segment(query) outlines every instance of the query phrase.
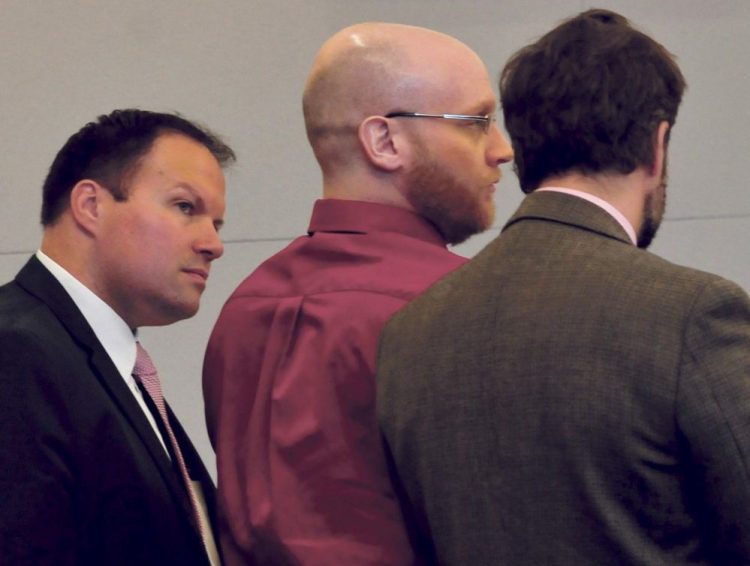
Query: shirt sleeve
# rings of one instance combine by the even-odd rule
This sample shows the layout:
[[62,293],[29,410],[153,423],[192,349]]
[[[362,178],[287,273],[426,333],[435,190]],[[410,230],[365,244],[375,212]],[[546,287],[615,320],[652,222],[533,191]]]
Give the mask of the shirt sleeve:
[[712,536],[720,563],[750,563],[750,302],[743,290],[726,280],[716,280],[704,288],[694,305],[685,331],[677,401],[677,422],[683,436],[686,458],[686,476],[690,479],[686,492],[696,507],[695,515],[705,522],[701,527]]
[[[385,467],[375,413],[375,354],[379,333],[388,317],[405,302],[383,294],[359,292],[337,292],[305,297],[240,299],[227,303],[209,342],[204,369],[204,389],[209,433],[217,453],[220,500],[235,545],[247,551],[255,545],[253,531],[274,532],[285,546],[315,563],[315,552],[334,553],[345,563],[368,565],[374,559],[391,564],[409,563],[401,558],[411,556],[398,505],[393,495]],[[373,558],[372,546],[394,553],[392,559],[381,555]]]

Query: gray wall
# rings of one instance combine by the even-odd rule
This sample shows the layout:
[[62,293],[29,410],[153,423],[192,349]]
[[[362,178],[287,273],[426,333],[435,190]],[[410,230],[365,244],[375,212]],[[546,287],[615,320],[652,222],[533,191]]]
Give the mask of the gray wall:
[[[166,328],[145,329],[141,336],[160,369],[166,394],[212,469],[214,460],[203,423],[200,371],[205,342],[224,300],[240,280],[263,260],[306,229],[311,204],[319,193],[320,177],[305,138],[299,101],[307,70],[319,45],[331,34],[349,23],[369,20],[392,21],[427,26],[455,35],[476,49],[495,77],[510,54],[552,27],[557,21],[591,6],[586,2],[570,0],[357,0],[286,0],[275,2],[252,0],[131,0],[127,2],[96,0],[0,0],[0,226],[0,281],[9,280],[38,246],[41,232],[37,222],[41,182],[57,150],[72,133],[99,114],[121,107],[178,111],[217,130],[236,148],[239,160],[229,174],[225,256],[215,264],[200,312],[195,318]],[[690,85],[671,141],[668,215],[652,250],[674,261],[719,273],[750,289],[750,199],[744,182],[750,150],[750,78],[747,73],[750,48],[750,3],[745,0],[602,0],[598,5],[620,11],[675,52]],[[495,228],[458,247],[459,254],[473,255],[491,239],[522,197],[515,178],[508,167],[497,194],[499,216]]]

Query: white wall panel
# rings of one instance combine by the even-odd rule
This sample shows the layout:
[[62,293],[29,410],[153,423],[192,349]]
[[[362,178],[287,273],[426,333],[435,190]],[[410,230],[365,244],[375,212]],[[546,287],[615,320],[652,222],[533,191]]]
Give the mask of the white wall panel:
[[718,274],[739,284],[750,294],[750,247],[748,243],[750,232],[750,216],[745,218],[705,219],[666,221],[660,230],[652,246],[652,251],[676,263]]
[[[157,110],[175,110],[200,121],[225,136],[238,153],[239,161],[228,174],[227,253],[215,266],[199,315],[168,328],[144,329],[142,335],[164,377],[167,394],[209,463],[213,461],[204,431],[200,386],[200,368],[206,339],[223,302],[240,280],[264,259],[306,229],[312,203],[319,193],[320,176],[304,135],[300,97],[310,63],[322,41],[344,25],[365,20],[397,21],[436,28],[459,37],[477,50],[495,79],[509,54],[544,33],[558,21],[589,6],[581,0],[474,0],[460,4],[450,0],[231,0],[208,2],[201,0],[130,0],[0,0],[0,184],[0,280],[9,280],[39,245],[40,186],[54,155],[66,138],[88,121],[115,108],[133,106]],[[747,70],[750,47],[750,3],[743,0],[602,0],[599,5],[619,10],[676,53],[690,85],[671,143],[669,215],[653,249],[669,259],[720,273],[750,286],[747,238],[750,209],[744,162],[750,153],[750,111],[745,99],[750,86]],[[508,165],[496,196],[498,208],[496,228],[456,248],[462,255],[472,255],[492,239],[523,197]]]
[[29,259],[31,253],[21,252],[22,253],[8,254],[4,254],[0,255],[0,285],[4,284],[14,278],[17,273]]

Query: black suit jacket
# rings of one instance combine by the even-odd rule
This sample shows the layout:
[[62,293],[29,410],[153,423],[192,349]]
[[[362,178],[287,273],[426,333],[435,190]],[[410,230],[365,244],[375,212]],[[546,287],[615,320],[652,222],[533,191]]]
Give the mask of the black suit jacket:
[[381,342],[378,378],[378,411],[384,434],[417,525],[440,564],[483,565],[750,564],[750,299],[737,285],[714,275],[678,266],[632,245],[620,225],[599,207],[571,195],[542,192],[529,195],[498,237],[470,262],[398,313],[387,326]]
[[[143,412],[83,316],[61,285],[35,257],[30,260],[13,281],[0,288],[0,519],[0,564],[204,565],[208,562],[183,485]],[[193,478],[202,482],[210,513],[214,508],[214,488],[210,478],[181,426],[169,409],[171,423]]]

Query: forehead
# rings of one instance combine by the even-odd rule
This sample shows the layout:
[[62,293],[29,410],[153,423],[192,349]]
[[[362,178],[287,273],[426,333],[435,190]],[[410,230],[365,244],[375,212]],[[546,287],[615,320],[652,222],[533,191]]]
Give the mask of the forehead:
[[223,191],[224,179],[222,169],[215,157],[205,146],[189,137],[179,134],[167,133],[157,137],[149,150],[139,161],[134,172],[133,179],[136,183],[146,177],[156,177],[177,182],[189,183],[197,188],[221,185]]
[[206,156],[210,156],[215,162],[215,159],[208,149],[200,143],[185,135],[174,133],[165,133],[156,137],[149,150],[144,156],[143,161],[144,164],[177,167],[188,167],[191,162],[197,158],[203,161]]

